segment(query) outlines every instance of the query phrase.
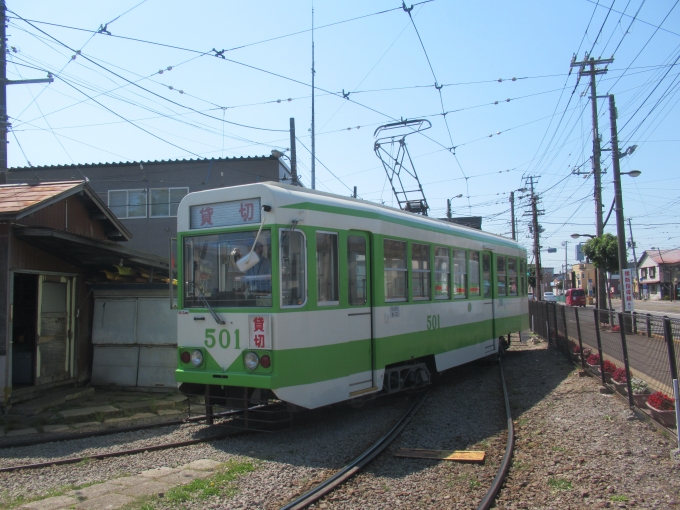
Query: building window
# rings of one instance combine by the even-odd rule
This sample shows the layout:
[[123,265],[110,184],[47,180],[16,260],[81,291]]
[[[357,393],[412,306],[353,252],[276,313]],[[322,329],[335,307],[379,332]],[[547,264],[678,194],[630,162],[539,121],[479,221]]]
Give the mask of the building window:
[[450,272],[449,249],[444,247],[435,247],[435,299],[449,299],[449,282]]
[[655,278],[656,276],[656,268],[654,267],[650,267],[649,270],[649,277],[651,278]]
[[516,258],[508,258],[507,262],[508,278],[508,285],[509,295],[514,296],[518,295],[517,283]]
[[338,290],[338,268],[337,245],[338,235],[335,233],[329,233],[317,232],[316,236],[317,254],[316,252],[317,280],[317,301],[319,305],[333,305],[339,303]]
[[182,198],[189,193],[189,189],[185,187],[179,188],[161,188],[149,189],[150,217],[175,217],[177,214],[178,206]]
[[147,218],[147,197],[146,190],[142,189],[136,189],[134,190],[110,190],[108,193],[108,205],[112,212],[120,219],[133,218]]
[[407,289],[406,285],[407,279],[407,245],[405,241],[399,241],[384,239],[384,289],[386,301],[405,301],[407,298]]
[[467,271],[466,254],[465,250],[454,250],[454,260],[453,264],[454,270],[454,298],[459,299],[463,299],[467,297]]
[[430,299],[430,245],[412,243],[412,273],[413,299]]
[[641,278],[647,278],[647,268],[641,268]]

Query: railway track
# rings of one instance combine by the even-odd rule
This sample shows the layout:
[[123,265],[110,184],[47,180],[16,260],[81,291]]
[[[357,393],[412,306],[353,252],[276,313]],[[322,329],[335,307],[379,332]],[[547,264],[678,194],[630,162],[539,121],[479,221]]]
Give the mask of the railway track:
[[[283,506],[280,510],[300,510],[306,508],[328,495],[337,488],[346,482],[377,457],[397,438],[423,404],[427,396],[426,390],[413,403],[389,432],[339,471],[294,500]],[[499,358],[498,362],[505,409],[507,420],[507,441],[504,455],[497,472],[487,492],[478,505],[478,510],[486,510],[490,508],[501,487],[510,467],[514,445],[514,428],[507,389],[502,364]]]

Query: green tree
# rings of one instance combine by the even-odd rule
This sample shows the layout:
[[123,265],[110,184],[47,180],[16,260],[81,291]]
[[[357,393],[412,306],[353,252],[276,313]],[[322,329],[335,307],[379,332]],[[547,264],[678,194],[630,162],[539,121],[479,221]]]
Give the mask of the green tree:
[[[593,265],[600,271],[604,271],[609,274],[610,285],[611,283],[611,273],[619,270],[618,247],[618,241],[617,237],[607,233],[599,237],[591,239],[582,246],[582,251],[585,256],[592,261]],[[611,294],[607,291],[609,302],[609,308],[612,309],[611,300]],[[597,307],[602,308],[599,303]]]

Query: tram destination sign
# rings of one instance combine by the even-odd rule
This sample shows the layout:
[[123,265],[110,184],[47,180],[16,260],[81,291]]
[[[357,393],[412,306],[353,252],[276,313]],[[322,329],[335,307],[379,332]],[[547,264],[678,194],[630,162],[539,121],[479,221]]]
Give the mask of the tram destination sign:
[[218,203],[196,205],[190,207],[190,229],[201,229],[257,223],[261,222],[261,210],[259,198],[249,199]]

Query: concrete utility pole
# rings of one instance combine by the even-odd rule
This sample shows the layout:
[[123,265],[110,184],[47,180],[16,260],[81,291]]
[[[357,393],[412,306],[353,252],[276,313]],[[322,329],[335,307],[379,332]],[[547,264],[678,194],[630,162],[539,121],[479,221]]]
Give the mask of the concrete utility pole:
[[541,265],[540,262],[540,248],[539,237],[540,233],[539,228],[538,219],[537,198],[534,192],[534,177],[532,176],[527,178],[530,182],[532,217],[532,222],[534,238],[534,250],[535,272],[535,279],[536,283],[535,290],[535,298],[541,301],[542,297]]
[[[596,221],[596,236],[600,238],[603,234],[603,220],[601,186],[601,151],[597,109],[596,75],[606,74],[606,69],[596,69],[595,66],[599,65],[612,63],[613,59],[596,59],[592,58],[577,63],[574,58],[571,63],[571,67],[580,67],[579,76],[590,76],[590,82],[593,131],[593,156],[592,163],[594,179],[594,194]],[[597,307],[600,309],[605,309],[607,292],[606,276],[604,270],[598,270],[597,285]],[[586,70],[586,66],[589,66],[589,70]]]
[[617,115],[614,96],[609,94],[609,102],[611,133],[612,157],[612,163],[614,176],[615,198],[615,205],[619,267],[619,284],[621,295],[622,312],[626,312],[624,293],[623,270],[628,268],[627,259],[627,253],[625,241],[625,226],[623,214],[623,209],[619,155],[617,125],[616,121]]
[[639,282],[638,265],[635,248],[635,243],[633,239],[633,236],[631,223],[631,219],[629,217],[628,222],[630,238],[630,242],[635,262],[635,279],[637,283],[638,291],[638,299],[642,298],[640,286]]
[[311,128],[311,179],[311,188],[315,190],[315,117],[315,69],[314,46],[314,10],[312,7],[312,80],[312,105]]
[[514,191],[510,193],[511,217],[511,224],[512,240],[516,240],[515,214],[514,207]]
[[7,184],[8,165],[7,146],[8,143],[7,134],[9,128],[7,103],[6,86],[13,84],[48,83],[53,82],[53,79],[49,73],[47,79],[13,80],[6,80],[6,57],[7,51],[6,28],[6,4],[5,0],[0,0],[0,51],[1,55],[0,66],[0,184]]
[[290,138],[291,154],[290,158],[291,164],[291,184],[295,186],[299,185],[297,170],[296,153],[295,121],[295,118],[290,118]]

